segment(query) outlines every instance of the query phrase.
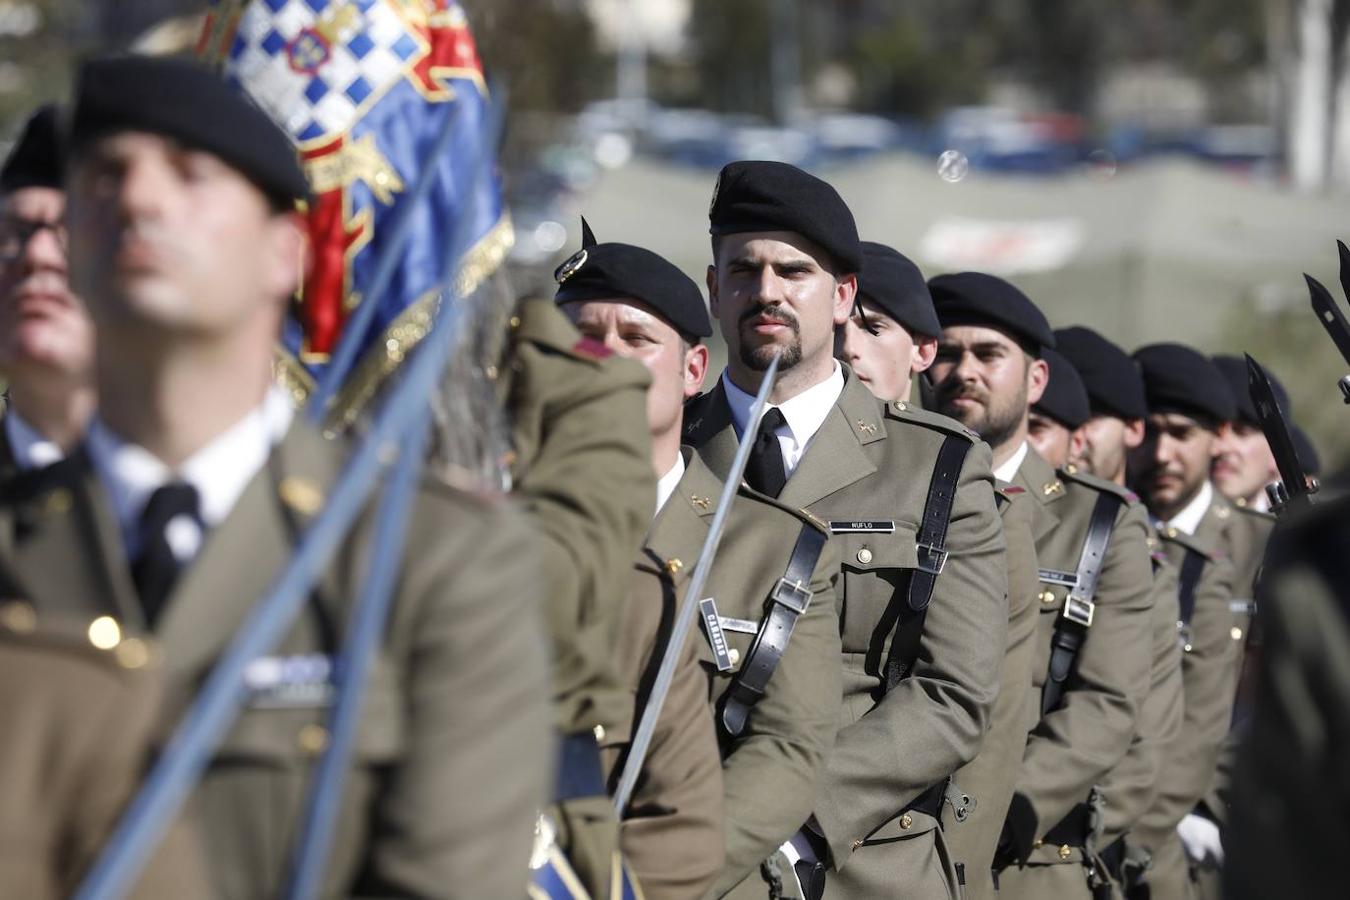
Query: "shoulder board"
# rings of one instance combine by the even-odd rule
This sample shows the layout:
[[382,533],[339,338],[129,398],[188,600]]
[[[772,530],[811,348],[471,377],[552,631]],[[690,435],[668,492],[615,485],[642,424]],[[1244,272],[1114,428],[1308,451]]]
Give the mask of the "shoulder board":
[[751,489],[743,482],[738,493],[742,497],[757,502],[789,514],[801,522],[809,524],[827,536],[831,534],[828,524],[804,509],[783,503],[777,499],[758,493]]
[[1139,503],[1139,498],[1135,493],[1113,482],[1082,471],[1075,466],[1071,464],[1057,470],[1057,475],[1063,480],[1080,484],[1098,491],[1115,494],[1130,504]]
[[1192,535],[1175,528],[1162,528],[1158,533],[1162,541],[1176,544],[1199,554],[1212,561],[1222,558],[1223,554],[1203,540],[1199,539]]
[[979,435],[955,419],[933,412],[922,409],[916,404],[904,401],[892,401],[884,405],[887,418],[910,422],[947,433],[965,438],[973,443],[980,440]]

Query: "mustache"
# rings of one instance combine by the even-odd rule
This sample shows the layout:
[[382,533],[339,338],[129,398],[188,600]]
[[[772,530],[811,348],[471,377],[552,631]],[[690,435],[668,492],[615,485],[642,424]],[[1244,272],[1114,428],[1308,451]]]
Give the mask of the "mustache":
[[778,306],[759,305],[751,307],[740,315],[739,324],[743,325],[750,320],[756,318],[763,318],[783,324],[796,331],[799,327],[797,319],[794,315]]

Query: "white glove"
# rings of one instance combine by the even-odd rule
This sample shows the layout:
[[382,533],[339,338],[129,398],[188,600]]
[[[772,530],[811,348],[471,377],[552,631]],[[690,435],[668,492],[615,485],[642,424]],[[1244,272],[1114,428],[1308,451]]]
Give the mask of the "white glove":
[[1224,853],[1218,826],[1207,818],[1194,814],[1189,814],[1177,825],[1177,832],[1188,856],[1196,862],[1202,862],[1208,857],[1212,857],[1218,863],[1223,863]]

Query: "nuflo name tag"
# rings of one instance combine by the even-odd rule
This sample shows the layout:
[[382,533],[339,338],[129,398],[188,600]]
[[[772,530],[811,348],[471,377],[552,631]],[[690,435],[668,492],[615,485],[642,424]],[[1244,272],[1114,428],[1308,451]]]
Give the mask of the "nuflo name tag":
[[256,708],[299,708],[331,705],[334,693],[331,677],[333,668],[331,657],[324,654],[304,654],[300,655],[257,657],[245,669],[243,680],[249,695],[248,706]]
[[718,670],[722,672],[730,671],[733,667],[731,660],[725,635],[715,602],[713,598],[705,598],[699,602],[699,609],[707,634],[709,642]]
[[1049,569],[1040,569],[1038,573],[1040,581],[1072,588],[1076,585],[1077,581],[1076,573],[1072,573]]
[[851,533],[893,533],[895,529],[895,520],[830,520],[828,524],[832,534]]

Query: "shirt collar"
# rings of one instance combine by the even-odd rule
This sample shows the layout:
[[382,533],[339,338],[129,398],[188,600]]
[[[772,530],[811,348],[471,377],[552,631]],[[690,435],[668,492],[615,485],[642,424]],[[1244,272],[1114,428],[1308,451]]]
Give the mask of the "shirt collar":
[[654,515],[659,513],[676,489],[685,472],[686,467],[682,452],[677,454],[676,461],[669,471],[658,480],[657,489],[657,503]]
[[1187,534],[1193,534],[1198,527],[1202,518],[1212,503],[1214,491],[1210,482],[1206,480],[1194,498],[1174,516],[1164,523],[1167,527],[1174,528]]
[[262,468],[273,447],[285,435],[293,417],[293,409],[285,391],[272,388],[259,406],[194,454],[175,471],[144,448],[124,441],[95,416],[89,428],[87,447],[93,465],[109,495],[130,555],[134,555],[139,519],[151,493],[173,479],[183,480],[197,489],[200,496],[202,522],[210,528],[225,520],[252,477]]
[[41,434],[11,407],[4,415],[3,422],[6,436],[9,442],[17,468],[24,471],[43,468],[62,460],[66,455],[61,447]]
[[1028,443],[1024,440],[1009,459],[993,470],[994,476],[1002,482],[1012,482],[1028,453]]
[[[844,380],[841,367],[836,359],[831,373],[826,379],[779,404],[769,404],[766,409],[776,407],[781,411],[793,439],[803,448],[821,427],[843,390]],[[724,370],[722,378],[725,393],[738,434],[743,434],[751,412],[755,398],[734,384],[729,377],[728,371]]]

